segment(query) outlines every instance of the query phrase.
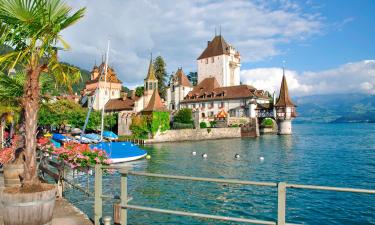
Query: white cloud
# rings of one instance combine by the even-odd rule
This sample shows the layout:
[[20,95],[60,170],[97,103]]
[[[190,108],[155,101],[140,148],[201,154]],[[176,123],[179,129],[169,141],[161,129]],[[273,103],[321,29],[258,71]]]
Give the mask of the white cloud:
[[86,15],[80,22],[63,32],[63,36],[72,45],[72,51],[60,54],[63,60],[91,70],[95,60],[99,63],[101,56],[105,51],[107,39],[111,40],[110,64],[113,66],[127,86],[142,82],[147,69],[150,50],[155,54],[161,54],[166,60],[169,72],[175,71],[180,65],[187,71],[196,71],[195,60],[204,49],[208,40],[212,39],[214,32],[214,27],[221,25],[222,33],[227,40],[240,51],[244,63],[251,61],[257,61],[283,53],[279,49],[280,44],[301,40],[320,32],[322,25],[322,20],[318,15],[310,14],[302,11],[297,4],[286,0],[270,4],[259,1],[236,0],[232,1],[179,1],[165,0],[161,1],[135,0],[121,1],[85,0],[77,1],[69,0],[68,3],[76,9],[86,6],[87,10]]
[[[311,71],[299,73],[291,70],[286,70],[285,72],[287,79],[290,92],[294,95],[332,94],[333,93],[360,93],[375,94],[375,60],[365,60],[357,62],[348,63],[333,69],[316,72],[311,72]],[[279,90],[282,76],[282,69],[278,68],[256,68],[258,69],[242,70],[241,73],[241,79],[243,83],[249,84],[254,86],[257,88],[267,90],[271,92]]]

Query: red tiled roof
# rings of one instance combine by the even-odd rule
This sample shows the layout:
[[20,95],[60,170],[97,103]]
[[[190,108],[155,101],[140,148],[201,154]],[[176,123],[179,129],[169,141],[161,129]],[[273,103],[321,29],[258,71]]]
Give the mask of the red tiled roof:
[[277,107],[294,107],[296,106],[292,101],[289,95],[287,82],[286,79],[285,74],[283,74],[279,96],[279,97],[275,105]]
[[220,87],[215,78],[207,78],[202,81],[196,86],[195,86],[193,90],[189,92],[185,99],[181,101],[183,103],[196,102],[216,100],[232,99],[255,98],[263,98],[268,99],[268,97],[263,90],[258,90],[253,87],[249,85],[243,85],[224,87]]
[[116,99],[110,99],[105,105],[105,111],[116,111],[129,110],[133,110],[134,106],[134,100],[130,98],[122,99],[124,98],[120,98]]
[[[86,84],[97,83],[99,80],[100,74],[104,73],[105,73],[105,63],[102,63],[99,67],[95,66],[94,67],[91,73],[98,72],[99,74],[95,79],[90,80],[86,82]],[[107,82],[112,83],[123,83],[118,79],[116,74],[112,68],[108,66],[107,74],[106,79]],[[104,75],[103,75],[100,80],[100,81],[104,81],[105,80]]]
[[215,36],[211,42],[209,42],[207,47],[197,59],[197,60],[210,57],[215,56],[226,54],[228,55],[230,50],[230,47],[221,35],[217,35],[219,36]]
[[151,97],[149,102],[147,106],[147,107],[142,110],[143,112],[160,111],[168,111],[165,107],[161,100],[161,98],[158,92],[158,90],[154,90],[152,97]]
[[192,85],[189,80],[187,76],[184,73],[182,69],[183,68],[179,68],[176,73],[175,72],[174,78],[177,79],[179,85],[185,86],[192,87]]

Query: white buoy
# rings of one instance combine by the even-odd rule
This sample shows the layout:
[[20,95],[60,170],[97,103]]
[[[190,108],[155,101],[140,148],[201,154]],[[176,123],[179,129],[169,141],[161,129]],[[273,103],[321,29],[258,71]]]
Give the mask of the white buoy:
[[203,153],[202,156],[203,158],[207,158],[207,154],[205,153]]
[[240,155],[239,154],[235,154],[234,158],[239,159],[240,157]]
[[194,151],[193,150],[192,155],[196,155],[196,152]]
[[261,160],[259,161],[263,161],[264,159],[264,157],[262,156],[258,158]]

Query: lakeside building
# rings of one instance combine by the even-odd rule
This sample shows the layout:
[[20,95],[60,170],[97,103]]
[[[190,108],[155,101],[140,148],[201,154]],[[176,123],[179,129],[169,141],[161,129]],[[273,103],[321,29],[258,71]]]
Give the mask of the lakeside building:
[[177,72],[175,73],[171,79],[169,86],[166,91],[167,94],[166,99],[167,105],[170,110],[179,110],[180,108],[180,103],[185,97],[189,92],[193,90],[193,86],[183,71],[182,68],[178,68]]
[[[178,110],[181,108],[191,108],[198,116],[200,122],[205,121],[207,122],[215,119],[215,116],[221,111],[226,111],[233,120],[241,120],[246,122],[251,118],[256,118],[256,112],[257,104],[263,104],[270,103],[271,96],[266,92],[262,90],[258,90],[251,85],[240,85],[240,53],[234,47],[227,43],[222,35],[218,35],[213,38],[197,59],[198,75],[198,83],[195,87],[191,87],[188,83],[184,84],[176,77],[180,76],[184,79],[188,80],[180,68],[173,78],[171,83],[167,91],[167,104],[170,110]],[[180,97],[182,92],[185,97]]]
[[123,93],[122,98],[111,99],[107,102],[105,106],[105,110],[107,113],[114,112],[118,112],[118,135],[131,135],[130,127],[132,119],[134,116],[140,113],[143,114],[148,114],[154,111],[167,111],[163,101],[160,96],[158,90],[158,81],[155,75],[154,68],[151,57],[150,61],[147,74],[144,80],[144,94],[141,96],[136,96],[134,90],[129,97],[127,93]]
[[296,106],[292,101],[290,97],[287,82],[284,71],[283,69],[283,75],[281,83],[280,91],[278,99],[275,105],[276,116],[278,124],[278,134],[284,135],[287,134],[292,134],[292,119],[296,117],[297,116],[296,109],[295,111]]
[[98,67],[95,65],[92,70],[90,80],[86,82],[85,88],[82,92],[82,97],[81,104],[84,105],[91,106],[92,104],[94,110],[101,110],[106,103],[111,99],[115,99],[120,98],[120,95],[122,87],[122,82],[117,78],[117,74],[115,72],[112,68],[108,66],[106,78],[105,76],[100,77],[100,74],[105,74],[105,64],[104,62]]
[[200,83],[207,78],[215,77],[220,87],[235,86],[240,84],[240,53],[233,47],[226,42],[222,35],[217,35],[210,42],[209,40],[206,48],[197,59],[198,75],[198,83]]

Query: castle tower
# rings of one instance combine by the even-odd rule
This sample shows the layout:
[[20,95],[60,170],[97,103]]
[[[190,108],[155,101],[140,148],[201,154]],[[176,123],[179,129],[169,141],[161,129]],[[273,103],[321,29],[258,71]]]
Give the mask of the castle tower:
[[286,79],[284,69],[283,70],[283,76],[280,89],[279,97],[275,105],[276,113],[276,117],[278,124],[278,134],[281,135],[288,135],[292,134],[292,119],[296,117],[296,113],[295,110],[296,106],[292,101],[289,95],[287,82]]
[[180,108],[180,101],[182,101],[187,94],[193,89],[193,87],[188,78],[183,71],[182,68],[178,68],[177,72],[173,75],[172,79],[171,79],[169,87],[167,89],[167,105],[170,110],[179,110]]
[[214,37],[212,41],[208,41],[207,47],[197,59],[198,69],[198,83],[199,83],[206,78],[215,77],[221,87],[240,85],[240,54],[230,45],[224,40],[223,36],[219,35]]
[[101,110],[107,102],[111,99],[115,99],[120,98],[120,95],[122,87],[122,82],[118,78],[116,73],[112,67],[108,67],[106,78],[104,77],[105,71],[105,63],[103,62],[99,67],[95,65],[92,69],[90,79],[86,83],[85,88],[83,91],[83,95],[86,99],[85,104],[87,101],[87,106],[92,106],[94,110]]
[[143,108],[145,108],[147,107],[151,97],[153,95],[154,91],[154,90],[158,91],[158,81],[155,75],[155,72],[152,59],[152,55],[151,57],[147,75],[145,79],[144,80],[144,95]]

